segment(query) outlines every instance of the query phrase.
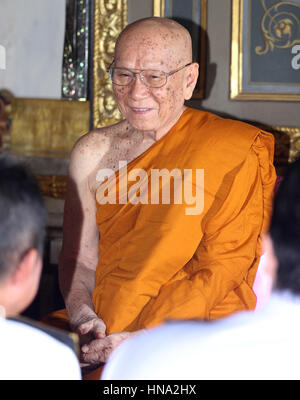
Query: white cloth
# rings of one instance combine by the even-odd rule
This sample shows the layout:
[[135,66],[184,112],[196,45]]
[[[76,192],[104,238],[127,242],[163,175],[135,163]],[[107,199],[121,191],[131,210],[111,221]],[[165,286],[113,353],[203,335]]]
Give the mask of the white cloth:
[[75,354],[70,348],[43,332],[39,330],[18,322],[7,320],[0,318],[0,380],[81,380],[81,373],[79,363]]
[[236,314],[218,321],[206,322],[193,321],[169,322],[148,332],[129,339],[121,344],[114,352],[103,370],[102,380],[129,380],[190,379],[194,380],[209,379],[269,379],[300,379],[300,297],[295,297],[288,294],[272,294],[268,304],[258,312],[249,311]]

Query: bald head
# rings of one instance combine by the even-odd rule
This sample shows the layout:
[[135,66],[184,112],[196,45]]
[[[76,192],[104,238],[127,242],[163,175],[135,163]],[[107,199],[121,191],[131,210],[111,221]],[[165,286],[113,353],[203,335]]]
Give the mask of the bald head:
[[125,46],[134,46],[137,52],[142,48],[157,54],[160,53],[162,57],[166,57],[175,66],[184,63],[192,62],[192,42],[191,37],[187,29],[175,21],[167,18],[152,17],[136,21],[127,26],[121,33],[117,41],[115,49],[115,60],[117,59],[121,49],[123,51]]
[[[147,18],[128,25],[119,37],[116,45],[112,76],[116,73],[117,78],[113,83],[114,94],[119,108],[123,116],[133,128],[139,131],[155,132],[157,140],[164,135],[178,120],[184,110],[184,101],[190,99],[196,84],[198,75],[198,63],[192,63],[192,42],[188,31],[178,23],[172,20],[163,18]],[[128,77],[131,79],[128,83],[124,82]],[[159,86],[155,85],[159,81]]]

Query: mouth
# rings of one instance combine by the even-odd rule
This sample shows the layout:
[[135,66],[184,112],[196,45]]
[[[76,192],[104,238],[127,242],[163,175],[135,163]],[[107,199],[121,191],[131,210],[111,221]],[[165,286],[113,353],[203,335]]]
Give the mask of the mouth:
[[131,107],[131,109],[134,113],[139,114],[144,114],[149,112],[153,110],[150,108],[135,107]]

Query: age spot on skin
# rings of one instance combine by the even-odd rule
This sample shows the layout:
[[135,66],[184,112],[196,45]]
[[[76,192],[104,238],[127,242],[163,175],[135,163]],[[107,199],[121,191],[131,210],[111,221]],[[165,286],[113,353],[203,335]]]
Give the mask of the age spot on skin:
[[99,159],[102,159],[108,151],[110,147],[110,139],[108,137],[104,136],[99,140],[99,149],[98,153],[99,155]]

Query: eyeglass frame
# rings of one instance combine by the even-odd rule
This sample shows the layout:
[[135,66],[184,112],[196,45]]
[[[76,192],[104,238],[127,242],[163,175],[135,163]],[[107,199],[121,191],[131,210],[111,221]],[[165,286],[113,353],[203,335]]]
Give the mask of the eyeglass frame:
[[[118,86],[129,86],[135,79],[136,81],[136,75],[139,75],[141,81],[146,87],[153,88],[160,88],[166,85],[168,77],[193,64],[193,62],[188,63],[185,65],[175,70],[168,72],[168,73],[164,71],[152,69],[146,70],[142,70],[138,72],[135,72],[127,68],[113,67],[112,66],[114,62],[114,59],[107,69],[108,74],[109,73],[112,83]],[[149,86],[145,83],[143,74],[142,73],[146,71],[151,71],[163,73],[165,76],[166,80],[164,84],[160,86]],[[113,70],[116,69],[123,69],[128,71],[135,75],[134,76],[130,82],[126,85],[122,85],[120,84],[114,83],[112,79],[113,77]]]

